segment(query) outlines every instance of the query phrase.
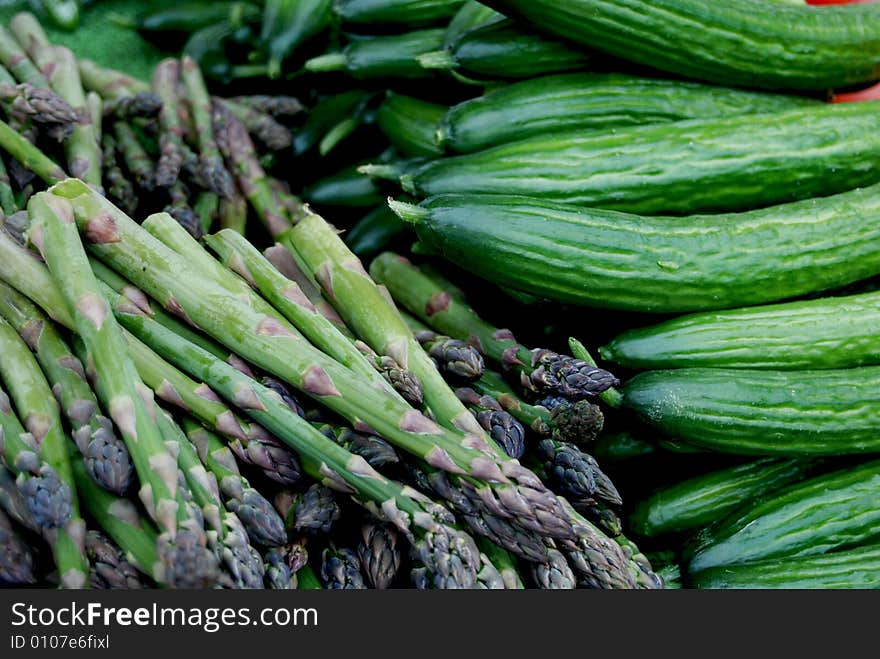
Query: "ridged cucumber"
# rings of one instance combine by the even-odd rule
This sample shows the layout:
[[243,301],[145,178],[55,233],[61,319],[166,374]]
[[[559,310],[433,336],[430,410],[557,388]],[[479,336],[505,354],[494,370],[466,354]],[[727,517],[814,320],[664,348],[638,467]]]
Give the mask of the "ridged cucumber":
[[491,22],[463,33],[453,44],[442,50],[423,49],[419,62],[427,69],[449,70],[471,77],[494,79],[518,79],[553,73],[582,69],[596,58],[590,54],[570,48],[564,44],[526,30],[509,20]]
[[687,587],[702,589],[880,589],[880,545],[873,544],[846,550],[836,551],[822,555],[761,561],[736,565],[726,565],[697,572],[689,575],[686,581]]
[[802,479],[814,466],[814,462],[803,460],[763,458],[759,460],[704,474],[658,490],[637,504],[629,517],[630,526],[637,534],[648,537],[669,533],[679,533],[700,528],[725,516],[738,507],[784,486]]
[[436,143],[435,137],[438,124],[447,111],[447,107],[389,91],[377,114],[377,123],[396,150],[406,157],[435,156],[442,154],[443,149]]
[[316,73],[342,71],[357,79],[398,78],[423,78],[432,76],[432,72],[422,67],[416,58],[426,52],[436,50],[442,46],[445,30],[440,27],[409,32],[401,35],[361,36],[352,39],[341,51],[318,56],[305,62],[304,69]]
[[880,364],[880,292],[849,295],[688,315],[655,325],[626,331],[600,348],[601,358],[633,369],[696,367],[761,368],[774,369],[811,369],[842,368]]
[[688,572],[692,574],[709,568],[775,558],[820,555],[836,549],[862,544],[880,534],[880,507],[876,504],[880,491],[880,461],[875,460],[815,477],[787,487],[766,498],[740,508],[730,515],[700,532],[685,548],[683,556]]
[[730,85],[776,89],[798,89],[821,90],[864,83],[880,78],[880,6],[870,4],[818,7],[763,0],[737,0],[733,2],[708,2],[704,0],[486,0],[485,4],[544,31],[591,49],[595,48],[642,64],[689,77]]
[[759,304],[832,288],[880,274],[880,185],[835,195],[726,216],[652,217],[561,205],[525,197],[461,195],[443,195],[428,199],[420,206],[391,202],[392,207],[406,220],[413,223],[422,245],[476,275],[503,286],[549,299],[583,305],[646,312],[683,312]]
[[858,454],[880,451],[880,366],[817,371],[771,371],[740,369],[702,368],[650,371],[636,375],[623,385],[624,406],[633,411],[646,423],[665,434],[711,450],[732,454],[785,456]]
[[336,0],[334,8],[336,15],[345,23],[371,26],[402,25],[412,27],[428,25],[441,22],[454,16],[465,0]]
[[570,131],[550,133],[473,153],[432,161],[401,179],[404,189],[417,196],[451,193],[494,194],[521,194],[560,202],[640,213],[684,213],[713,210],[734,211],[831,194],[880,181],[880,133],[877,129],[880,101],[859,103],[827,104],[770,113],[698,119],[663,124],[623,127],[610,131]]
[[671,122],[696,118],[732,116],[776,111],[819,104],[820,100],[799,96],[755,92],[682,81],[617,74],[573,73],[534,78],[501,87],[480,97],[465,101],[449,109],[438,130],[438,142],[454,152],[466,153],[555,131],[602,129],[612,127]]

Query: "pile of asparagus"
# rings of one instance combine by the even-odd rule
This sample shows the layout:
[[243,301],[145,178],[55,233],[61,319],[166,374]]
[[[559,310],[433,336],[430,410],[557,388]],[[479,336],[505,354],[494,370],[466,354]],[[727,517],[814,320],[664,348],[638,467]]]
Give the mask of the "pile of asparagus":
[[511,333],[483,321],[449,280],[390,252],[377,257],[367,272],[333,227],[266,170],[266,153],[290,145],[290,131],[281,121],[303,109],[293,97],[212,97],[194,60],[163,60],[150,85],[75,57],[50,42],[32,14],[18,14],[0,36],[1,152],[9,174],[0,181],[0,512],[0,581],[69,587],[306,588],[654,588],[663,586],[647,560],[622,533],[620,494],[585,448],[603,427],[601,403],[615,405],[615,376],[595,366],[584,351],[577,358],[519,344]]

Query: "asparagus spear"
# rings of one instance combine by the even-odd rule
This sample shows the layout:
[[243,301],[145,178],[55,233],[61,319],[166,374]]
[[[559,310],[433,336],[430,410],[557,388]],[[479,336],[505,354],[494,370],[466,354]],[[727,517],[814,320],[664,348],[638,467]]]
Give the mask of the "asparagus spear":
[[117,141],[111,134],[106,133],[101,137],[102,153],[102,161],[104,176],[107,186],[107,196],[112,199],[129,214],[134,214],[138,205],[138,199],[133,185],[123,173],[117,160]]
[[386,589],[392,585],[400,568],[401,556],[397,532],[389,525],[371,521],[361,526],[361,540],[358,545],[357,552],[363,574],[369,584],[375,589]]
[[548,549],[548,562],[543,564],[537,563],[530,565],[532,577],[537,586],[542,589],[561,590],[575,589],[577,585],[575,576],[564,555],[551,545]]
[[273,547],[266,551],[264,555],[265,575],[265,582],[266,588],[273,589],[296,589],[295,571],[291,569],[288,557],[288,547]]
[[[0,365],[0,377],[5,383],[27,431],[27,436],[16,431],[7,399],[4,414],[4,442],[7,446],[7,465],[19,464],[21,470],[39,474],[39,478],[27,478],[20,486],[34,516],[53,549],[61,583],[66,588],[84,588],[87,580],[87,565],[84,553],[85,524],[80,516],[67,445],[68,441],[63,430],[57,404],[35,358],[13,327],[0,318],[0,351],[3,355]],[[31,444],[38,456],[28,456],[28,451],[15,450],[15,444]],[[21,462],[26,458],[30,464],[30,469]],[[10,449],[18,454],[11,460]]]
[[254,109],[271,115],[275,117],[290,117],[295,116],[305,111],[305,108],[297,98],[291,96],[281,95],[246,95],[225,99],[239,105]]
[[98,93],[105,99],[115,99],[120,97],[137,95],[150,92],[150,85],[145,82],[117,70],[101,66],[89,59],[80,59],[78,63],[79,73],[85,88]]
[[198,62],[185,54],[181,61],[180,73],[192,112],[192,117],[199,147],[201,170],[209,189],[221,197],[228,199],[234,195],[234,183],[224,164],[222,156],[215,140],[213,131],[211,98],[208,92]]
[[122,121],[114,121],[113,126],[113,132],[126,167],[134,178],[139,187],[146,191],[152,191],[155,185],[155,174],[153,162],[146,150],[141,144],[133,128],[128,124]]
[[509,330],[495,328],[483,320],[458,297],[442,289],[403,257],[387,252],[375,257],[369,271],[375,279],[386,287],[396,301],[439,332],[466,341],[479,348],[484,355],[516,374],[524,388],[540,395],[555,394],[574,400],[594,397],[619,382],[612,374],[583,362],[545,349],[529,350],[517,342]]
[[0,149],[4,150],[16,161],[39,177],[48,184],[52,184],[64,180],[67,176],[61,167],[48,158],[35,146],[7,123],[0,121]]
[[11,521],[1,509],[0,512],[0,585],[12,585],[33,584],[36,580],[34,573],[34,558],[30,548],[14,527]]
[[221,229],[228,229],[244,235],[247,223],[247,200],[242,196],[236,187],[235,194],[229,199],[221,199],[219,205],[218,211],[219,223]]
[[293,140],[292,132],[282,124],[277,121],[269,114],[252,106],[243,105],[228,99],[219,99],[215,98],[214,102],[220,103],[228,109],[234,117],[240,121],[246,130],[270,150],[279,151],[291,147]]
[[0,61],[15,77],[19,82],[30,84],[36,87],[48,89],[49,85],[48,81],[29,57],[12,33],[4,27],[0,25]]
[[128,489],[132,479],[131,459],[125,446],[117,437],[110,421],[101,412],[96,397],[87,383],[82,365],[64,341],[51,321],[28,299],[7,285],[0,282],[0,315],[18,331],[22,338],[35,355],[71,427],[71,435],[81,454],[89,474],[101,487],[121,495]]
[[18,208],[11,185],[7,169],[2,157],[0,157],[0,211],[2,211],[4,229],[8,217],[18,212]]
[[167,577],[164,564],[160,559],[157,551],[158,533],[154,526],[147,520],[142,519],[137,509],[131,501],[117,496],[97,486],[89,476],[81,463],[75,462],[73,468],[76,484],[84,505],[89,514],[122,551],[126,560],[158,583],[166,583]]
[[256,151],[245,127],[222,103],[214,102],[213,107],[213,124],[217,143],[232,170],[241,191],[253,207],[263,223],[268,227],[273,234],[284,231],[289,223],[286,211],[276,192],[272,188],[265,173],[256,156]]
[[354,550],[345,547],[339,548],[332,544],[322,552],[321,576],[326,589],[366,589],[361,570],[360,561],[357,554]]
[[474,347],[460,340],[438,334],[407,313],[401,313],[407,325],[421,345],[435,361],[441,372],[448,376],[465,380],[473,380],[479,378],[485,370],[484,360],[480,352]]
[[[497,569],[501,577],[505,589],[517,590],[525,588],[517,570],[516,564],[513,557],[505,550],[485,538],[479,538],[478,543],[480,549]],[[538,562],[533,565],[542,565],[542,562]]]
[[219,491],[225,499],[225,505],[231,512],[235,513],[244,525],[252,541],[267,547],[279,546],[285,544],[287,540],[284,523],[272,506],[241,474],[231,451],[218,437],[190,419],[184,418],[182,422],[183,428],[189,441],[196,449],[200,460],[217,481]]
[[89,582],[90,587],[94,589],[142,589],[147,587],[134,564],[127,559],[121,549],[99,531],[95,530],[89,530],[86,536],[85,546],[90,565]]
[[[569,338],[569,347],[574,357],[583,361],[595,367],[596,362],[581,342],[574,338]],[[599,395],[600,399],[611,407],[617,409],[622,405],[623,396],[616,388],[611,387]]]
[[[220,564],[225,567],[236,588],[262,588],[265,571],[262,556],[251,546],[244,526],[236,513],[228,510],[221,499],[216,478],[206,470],[195,449],[181,429],[164,410],[158,410],[156,422],[163,436],[176,444],[178,466],[182,471],[194,501],[201,510],[208,530],[207,541]],[[285,541],[287,537],[282,537],[281,542]]]
[[217,561],[206,548],[207,542],[201,520],[184,499],[179,483],[177,463],[168,443],[173,439],[164,437],[155,424],[157,412],[151,391],[144,385],[128,355],[126,343],[92,272],[78,235],[71,205],[62,198],[47,192],[34,196],[28,205],[32,221],[29,238],[40,250],[55,281],[61,283],[61,291],[73,316],[76,330],[87,350],[97,392],[126,443],[142,486],[139,495],[147,511],[160,527],[158,552],[167,569],[168,580],[173,585],[183,587],[208,586],[217,579]]
[[177,86],[181,68],[177,60],[169,58],[161,61],[154,70],[152,91],[161,99],[162,105],[158,116],[160,129],[160,137],[159,146],[160,154],[155,173],[155,184],[160,187],[169,188],[177,181],[184,160],[183,147],[183,139],[184,129],[180,120]]
[[22,122],[29,120],[42,125],[51,129],[52,135],[62,141],[69,135],[73,125],[78,120],[78,115],[66,101],[50,89],[38,87],[28,83],[15,84],[14,80],[8,81],[0,74],[0,99],[8,115]]
[[201,191],[197,196],[192,206],[193,210],[199,221],[202,234],[206,234],[211,231],[217,216],[220,199],[218,195],[210,191]]
[[474,414],[477,420],[490,436],[504,451],[507,455],[513,458],[521,458],[525,451],[525,429],[509,412],[505,411],[497,401],[489,396],[481,396],[472,389],[468,388],[458,388],[455,392],[458,397]]
[[571,500],[592,503],[599,502],[613,506],[622,506],[622,500],[618,491],[608,476],[603,472],[594,458],[583,452],[574,445],[549,439],[538,442],[536,454],[553,488]]
[[297,494],[288,492],[281,492],[276,497],[276,506],[281,510],[286,522],[286,526],[293,532],[304,534],[328,534],[334,524],[339,518],[341,514],[341,508],[332,489],[320,484],[313,484],[305,492]]
[[264,315],[228,295],[227,290],[192,273],[190,264],[154,240],[124,214],[77,181],[70,180],[52,190],[69,198],[76,209],[76,216],[95,253],[170,308],[176,309],[246,358],[299,388],[349,419],[356,429],[368,425],[396,444],[440,468],[447,469],[470,479],[468,494],[533,532],[564,538],[571,535],[569,522],[561,516],[558,502],[534,475],[513,460],[497,460],[481,437],[443,429],[403,403],[364,384],[352,372],[283,329],[277,317]]

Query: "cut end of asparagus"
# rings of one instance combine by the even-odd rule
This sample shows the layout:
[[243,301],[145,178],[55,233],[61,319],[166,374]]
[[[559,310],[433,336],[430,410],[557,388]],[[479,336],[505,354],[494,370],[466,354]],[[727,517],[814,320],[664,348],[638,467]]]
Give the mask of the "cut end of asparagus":
[[422,68],[437,70],[451,70],[456,68],[455,58],[451,52],[446,50],[439,50],[426,53],[416,57],[416,59]]
[[344,53],[330,53],[324,55],[318,56],[308,60],[304,63],[303,67],[306,71],[315,72],[331,72],[344,70],[348,64]]
[[[392,211],[404,221],[410,224],[418,224],[424,221],[429,216],[429,211],[417,205],[405,202],[398,201],[388,197],[388,204]],[[409,177],[405,175],[400,178],[405,188],[406,186],[405,180]]]

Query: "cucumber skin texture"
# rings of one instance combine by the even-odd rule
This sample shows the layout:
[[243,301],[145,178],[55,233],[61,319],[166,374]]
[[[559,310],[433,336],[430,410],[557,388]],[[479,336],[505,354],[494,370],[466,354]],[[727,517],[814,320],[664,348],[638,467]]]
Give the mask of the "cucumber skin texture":
[[351,167],[317,181],[303,191],[303,198],[308,202],[319,206],[366,207],[377,205],[383,203],[384,198],[371,178],[358,172],[356,167]]
[[634,532],[645,537],[652,537],[669,533],[679,533],[700,528],[725,516],[743,504],[803,478],[815,466],[813,462],[802,460],[765,458],[701,475],[659,490],[637,504],[629,517],[630,526]]
[[776,89],[821,90],[873,81],[880,77],[880,7],[869,4],[846,6],[810,7],[763,0],[737,0],[733,2],[706,2],[702,0],[487,0],[485,4],[545,31],[586,47],[595,48],[650,66],[689,77],[727,85]]
[[611,127],[671,122],[704,117],[729,116],[776,111],[819,104],[818,100],[805,97],[739,90],[688,82],[614,74],[574,73],[540,77],[514,83],[476,98],[465,101],[449,109],[439,128],[442,143],[453,152],[467,153],[553,131],[594,130]]
[[447,107],[395,93],[389,92],[385,100],[377,111],[377,123],[393,146],[406,157],[437,156],[442,154],[442,148],[434,142],[437,126],[447,111]]
[[837,551],[823,555],[798,558],[770,560],[711,568],[689,575],[686,582],[688,587],[702,589],[880,589],[880,546],[870,545],[843,551]]
[[870,277],[880,271],[880,185],[836,195],[728,216],[646,217],[596,209],[583,209],[521,197],[458,195],[441,195],[422,202],[415,224],[416,233],[427,248],[479,276],[500,285],[548,299],[595,307],[645,312],[687,312],[758,304],[825,290]]
[[334,11],[344,22],[358,24],[402,24],[410,26],[428,25],[451,18],[464,3],[464,0],[336,0]]
[[441,48],[445,29],[425,29],[391,36],[362,37],[348,44],[343,50],[346,60],[346,71],[355,79],[398,78],[424,78],[433,76],[433,72],[422,67],[416,59],[418,55]]
[[636,370],[690,367],[760,368],[781,370],[843,368],[880,364],[880,293],[875,292],[848,296],[801,301],[716,312],[692,314],[651,326],[626,331],[599,349],[602,359]]
[[611,131],[560,131],[486,149],[482,151],[431,161],[400,180],[407,192],[422,197],[448,193],[525,195],[565,203],[647,214],[747,210],[785,202],[828,195],[880,181],[880,133],[877,129],[880,100],[860,103],[826,104],[777,112],[729,117],[696,119],[663,124],[623,127]]
[[817,455],[846,455],[880,451],[880,366],[818,371],[768,371],[741,369],[699,368],[650,371],[636,375],[623,385],[624,407],[633,411],[647,424],[668,435],[707,449],[724,453],[789,457]]
[[444,38],[444,48],[450,48],[460,36],[469,31],[490,22],[503,19],[502,15],[481,3],[474,0],[467,0],[460,8],[448,24]]
[[595,58],[590,54],[572,49],[560,42],[523,30],[508,19],[489,23],[465,32],[449,48],[461,73],[491,79],[520,79],[541,75],[582,69]]
[[793,557],[819,555],[838,548],[860,544],[880,533],[880,508],[876,504],[880,491],[880,462],[876,460],[820,476],[786,487],[767,498],[742,508],[697,534],[684,549],[683,557],[689,574],[710,568],[787,556]]

